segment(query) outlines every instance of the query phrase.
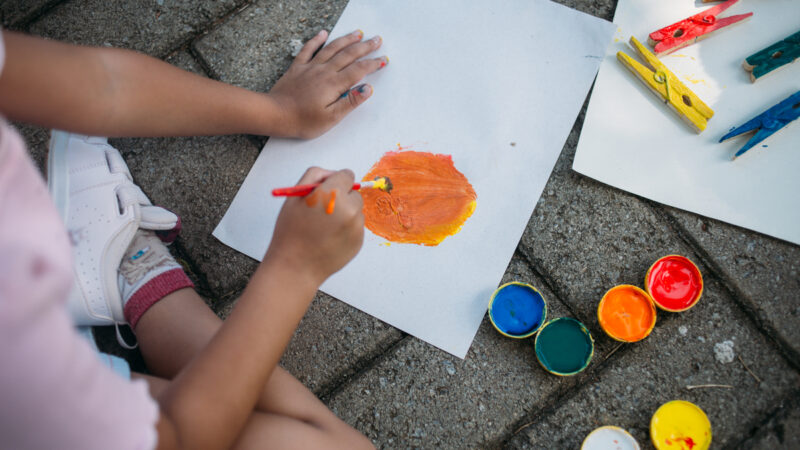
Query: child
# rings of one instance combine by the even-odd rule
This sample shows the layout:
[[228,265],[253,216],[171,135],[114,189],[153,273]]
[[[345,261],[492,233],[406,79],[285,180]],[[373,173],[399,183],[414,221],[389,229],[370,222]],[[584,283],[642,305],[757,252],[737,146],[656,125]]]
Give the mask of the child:
[[[158,238],[168,239],[180,222],[170,212],[153,206],[133,182],[121,156],[104,139],[53,131],[47,169],[51,200],[17,133],[0,117],[0,357],[4,362],[0,374],[0,448],[29,448],[172,448],[371,447],[371,442],[333,415],[309,390],[276,364],[320,284],[356,255],[364,238],[361,195],[351,190],[353,173],[310,168],[299,183],[323,182],[315,194],[327,200],[314,203],[295,198],[285,201],[268,252],[224,325],[206,306]],[[360,59],[380,47],[380,38],[365,40],[359,30],[323,46],[328,36],[323,30],[304,46],[289,69],[268,94],[259,94],[189,74],[157,60],[126,50],[72,46],[0,30],[0,115],[16,120],[91,135],[148,136],[246,133],[311,138],[326,131],[372,94],[370,85],[351,86],[386,63],[386,58]],[[131,323],[151,375],[130,374],[131,382],[124,379],[128,368],[107,355],[101,357],[76,333],[71,321],[85,325]]]

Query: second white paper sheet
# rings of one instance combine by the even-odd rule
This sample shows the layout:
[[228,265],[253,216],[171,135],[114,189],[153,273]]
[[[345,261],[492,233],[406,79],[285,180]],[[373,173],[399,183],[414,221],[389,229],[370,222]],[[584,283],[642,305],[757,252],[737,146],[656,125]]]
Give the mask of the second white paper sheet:
[[751,137],[752,133],[720,143],[719,139],[733,128],[743,124],[800,89],[800,62],[789,65],[753,83],[741,63],[746,57],[800,30],[800,0],[766,0],[739,2],[722,14],[719,18],[750,12],[755,14],[748,20],[721,30],[709,38],[659,59],[715,112],[705,131],[699,135],[689,128],[618,61],[615,55],[620,50],[632,56],[636,53],[627,43],[632,34],[644,43],[649,33],[715,5],[697,4],[693,1],[619,0],[615,20],[619,28],[598,75],[572,169],[597,180],[655,201],[800,244],[800,122],[791,124],[732,162],[731,157]]
[[349,3],[331,34],[333,38],[361,28],[367,37],[380,33],[384,43],[379,53],[390,56],[389,66],[365,79],[374,87],[374,95],[327,134],[310,141],[270,139],[214,233],[222,242],[260,261],[265,253],[283,200],[268,195],[273,187],[294,185],[307,167],[349,168],[362,177],[386,152],[397,150],[398,144],[411,150],[451,155],[456,168],[466,176],[477,193],[477,208],[460,231],[436,246],[391,243],[367,231],[363,248],[354,260],[322,285],[322,291],[463,359],[487,309],[490,296],[499,283],[529,219],[592,82],[614,28],[607,22],[544,0],[447,2],[418,0],[401,2],[354,0]]

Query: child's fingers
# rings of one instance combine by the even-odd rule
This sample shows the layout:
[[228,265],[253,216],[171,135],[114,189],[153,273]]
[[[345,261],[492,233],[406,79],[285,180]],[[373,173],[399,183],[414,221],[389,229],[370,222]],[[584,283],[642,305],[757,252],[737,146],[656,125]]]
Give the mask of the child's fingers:
[[295,58],[295,62],[302,63],[308,63],[311,59],[315,51],[319,49],[325,42],[328,36],[327,30],[320,30],[317,35],[308,41],[302,48]]
[[336,172],[318,167],[309,167],[297,183],[298,185],[305,184],[321,183],[332,174]]
[[376,36],[370,39],[350,45],[344,48],[331,58],[330,64],[337,72],[347,67],[359,59],[376,50],[381,46],[382,42],[380,36]]
[[370,84],[362,84],[349,90],[346,94],[342,96],[329,107],[334,109],[333,110],[335,117],[339,118],[343,117],[362,103],[373,94],[373,90]]
[[339,73],[342,83],[346,86],[352,86],[356,83],[361,80],[367,75],[376,71],[386,66],[389,60],[387,56],[383,56],[378,58],[367,59],[355,62],[343,70]]
[[343,195],[351,190],[355,180],[355,175],[350,169],[344,169],[339,171],[334,172],[325,178],[320,187],[326,190],[336,189]]
[[342,49],[355,43],[360,41],[363,37],[363,31],[357,29],[356,31],[336,39],[320,50],[313,59],[314,62],[320,63],[324,63],[328,61]]

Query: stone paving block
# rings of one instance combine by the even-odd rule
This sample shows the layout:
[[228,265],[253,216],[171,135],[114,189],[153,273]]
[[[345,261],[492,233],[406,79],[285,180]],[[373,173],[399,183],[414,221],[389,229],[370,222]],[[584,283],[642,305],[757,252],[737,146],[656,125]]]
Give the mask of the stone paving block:
[[[587,375],[583,374],[573,377],[559,377],[546,373],[537,362],[532,346],[534,339],[516,340],[500,336],[486,317],[465,360],[461,360],[415,338],[409,337],[376,365],[330,396],[328,404],[337,415],[370,437],[379,448],[406,448],[410,447],[475,448],[499,439],[532,407],[557,392],[570,388]],[[569,311],[545,288],[520,257],[514,257],[503,281],[520,280],[539,286],[548,302],[549,314],[553,318],[569,315]]]
[[[645,274],[650,265],[660,257],[674,253],[686,255],[699,263],[690,250],[670,228],[668,224],[659,218],[650,207],[636,197],[589,179],[570,170],[584,114],[582,110],[521,239],[520,249],[553,284],[558,294],[587,326],[602,346],[611,342],[599,326],[596,315],[597,304],[608,289],[619,284],[630,284],[643,287]],[[706,270],[701,265],[700,270],[705,274]]]
[[[643,448],[649,448],[649,424],[651,416],[660,405],[673,399],[684,399],[697,404],[709,415],[713,431],[713,447],[719,448],[739,441],[753,427],[759,425],[786,395],[794,393],[800,378],[779,353],[726,294],[722,286],[715,281],[707,284],[703,299],[689,312],[674,315],[642,342],[629,345],[599,373],[597,379],[584,387],[555,410],[518,434],[509,443],[510,448],[578,448],[585,436],[595,428],[604,425],[617,425],[631,431]],[[711,388],[687,390],[686,385],[729,384],[733,389]],[[734,354],[717,353],[719,343],[732,342]],[[738,357],[762,380],[759,384],[746,369]]]
[[197,51],[205,60],[216,76],[223,81],[257,91],[267,91],[288,68],[292,60],[290,43],[294,38],[304,42],[311,38],[321,29],[331,30],[348,1],[338,0],[330,2],[280,2],[273,0],[261,0],[244,9],[194,44]]
[[[283,367],[318,395],[323,395],[328,391],[343,383],[364,365],[387,350],[403,338],[404,334],[399,330],[326,294],[318,291],[282,356],[280,363]],[[225,319],[235,307],[236,298],[221,305],[215,305],[215,310],[220,317]]]
[[800,448],[800,403],[795,397],[795,401],[791,402],[787,401],[788,405],[781,411],[764,425],[755,435],[738,445],[738,448],[749,450],[768,449],[779,450],[777,449],[794,450]]
[[15,25],[26,20],[42,8],[44,8],[51,4],[55,3],[54,0],[7,0],[0,3],[0,25],[5,28],[13,27]]
[[393,345],[403,338],[404,334],[399,330],[324,293],[318,292],[290,342],[281,360],[281,365],[317,394],[323,394],[337,385],[344,382],[365,364],[386,351]]
[[800,247],[757,233],[717,221],[672,208],[665,208],[668,212],[693,238],[724,273],[726,278],[744,294],[744,299],[758,315],[775,329],[780,339],[793,350],[796,361],[800,364],[800,298],[797,294],[800,290]]
[[101,0],[73,0],[59,5],[34,22],[29,28],[32,33],[54,39],[87,45],[119,47],[133,49],[155,56],[163,57],[183,44],[217,20],[244,3],[244,0],[205,0],[201,1],[179,0],[137,2],[109,2]]

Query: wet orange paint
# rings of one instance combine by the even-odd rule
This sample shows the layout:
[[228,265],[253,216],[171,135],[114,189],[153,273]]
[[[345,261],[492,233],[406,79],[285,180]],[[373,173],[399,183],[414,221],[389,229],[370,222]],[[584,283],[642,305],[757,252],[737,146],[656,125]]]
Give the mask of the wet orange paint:
[[335,189],[331,191],[329,200],[327,204],[325,212],[329,215],[333,213],[334,211],[337,193]]
[[316,205],[319,199],[319,190],[315,189],[311,194],[307,195],[304,199],[305,203],[308,207],[312,207]]
[[[449,155],[412,151],[387,152],[370,170],[364,177],[363,181],[371,180],[378,176],[389,177],[394,188],[389,193],[376,189],[361,191],[364,203],[365,226],[375,234],[393,242],[436,246],[447,237],[456,234],[474,211],[477,197],[473,188],[464,175],[456,169]],[[398,144],[399,149],[404,148]]]
[[625,342],[636,342],[648,336],[654,327],[656,320],[656,311],[655,306],[650,296],[640,288],[630,285],[619,285],[609,290],[604,296],[598,306],[598,319],[601,326],[612,338]]

